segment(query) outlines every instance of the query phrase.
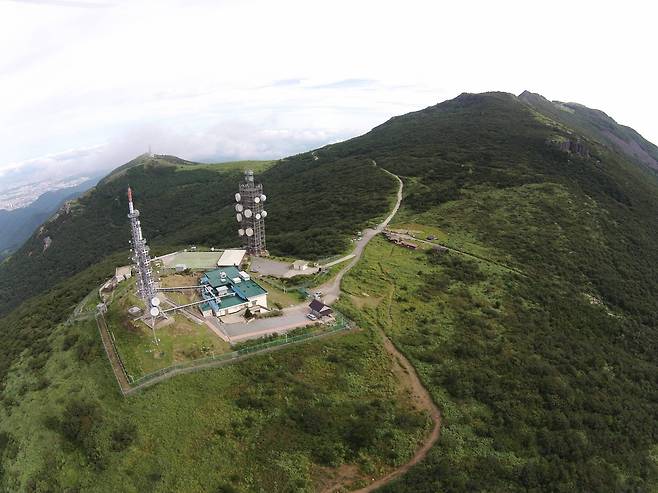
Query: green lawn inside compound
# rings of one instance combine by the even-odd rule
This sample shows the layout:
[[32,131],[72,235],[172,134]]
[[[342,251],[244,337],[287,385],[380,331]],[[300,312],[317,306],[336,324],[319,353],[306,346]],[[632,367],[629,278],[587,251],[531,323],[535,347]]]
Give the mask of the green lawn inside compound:
[[254,278],[255,281],[268,291],[268,307],[272,309],[279,309],[298,304],[304,301],[304,298],[298,290],[292,290],[285,292],[279,287],[275,285],[273,281],[262,277],[258,278]]
[[[222,354],[231,350],[229,344],[222,340],[204,324],[194,323],[181,314],[169,315],[174,321],[156,328],[155,335],[158,340],[156,345],[153,330],[140,320],[136,320],[128,314],[128,308],[135,306],[143,307],[143,303],[133,294],[134,280],[120,284],[115,292],[113,300],[109,305],[106,316],[108,327],[114,336],[116,345],[129,377],[135,379],[158,370],[177,364],[213,355]],[[182,299],[175,301],[186,301]]]
[[242,161],[238,161],[215,163],[201,163],[178,165],[176,167],[177,171],[211,170],[209,171],[223,172],[239,170],[251,170],[257,173],[263,172],[278,162],[274,160],[244,160]]

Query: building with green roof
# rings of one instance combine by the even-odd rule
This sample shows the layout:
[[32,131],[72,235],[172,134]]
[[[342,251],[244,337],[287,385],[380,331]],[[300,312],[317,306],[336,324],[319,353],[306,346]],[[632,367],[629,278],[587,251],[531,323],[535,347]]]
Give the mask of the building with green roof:
[[233,266],[226,266],[206,272],[200,281],[202,297],[206,300],[201,309],[204,316],[210,316],[211,313],[218,317],[237,312],[247,307],[253,312],[257,312],[263,309],[267,309],[267,291],[256,282],[246,273]]

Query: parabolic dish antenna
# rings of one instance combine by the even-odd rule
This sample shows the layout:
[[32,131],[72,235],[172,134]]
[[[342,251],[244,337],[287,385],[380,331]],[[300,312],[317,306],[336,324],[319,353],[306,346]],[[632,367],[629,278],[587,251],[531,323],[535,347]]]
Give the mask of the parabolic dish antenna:
[[250,218],[252,215],[252,211],[250,209],[246,209],[245,211],[244,209],[244,215],[246,218]]
[[152,307],[150,310],[150,315],[153,317],[157,317],[160,313],[160,312],[159,308],[155,307]]
[[249,237],[253,236],[253,229],[251,228],[247,228],[246,231],[246,235]]
[[240,236],[244,236],[245,233],[244,228],[243,230],[242,228],[238,230],[239,237]]
[[267,198],[265,194],[262,194],[260,197],[261,201],[264,201],[262,202],[266,201],[266,197]]
[[236,213],[236,218],[237,222],[241,222],[242,220],[242,214],[238,213],[237,215]]
[[261,214],[264,219],[267,215],[267,211],[263,210]]
[[236,212],[242,212],[243,208],[243,205],[238,203],[239,204],[236,204],[235,208]]
[[260,199],[259,197],[255,197],[254,200],[255,203],[260,203]]
[[255,216],[256,219],[261,219],[261,214],[259,213],[258,212]]
[[161,301],[160,300],[158,297],[153,297],[151,300],[151,304],[153,307],[157,307],[159,306]]
[[240,202],[241,198],[241,197],[240,193],[236,193],[235,196],[235,198],[236,202]]

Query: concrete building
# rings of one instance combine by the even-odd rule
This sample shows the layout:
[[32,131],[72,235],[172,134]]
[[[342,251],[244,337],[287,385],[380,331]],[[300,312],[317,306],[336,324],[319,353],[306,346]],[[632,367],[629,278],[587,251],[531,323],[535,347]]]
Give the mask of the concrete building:
[[303,260],[297,260],[293,262],[292,266],[293,270],[298,270],[302,271],[308,269],[308,262]]
[[241,264],[246,254],[246,250],[242,249],[227,249],[229,250],[224,250],[217,262],[217,267],[223,267],[232,266],[239,267]]
[[209,271],[200,279],[202,297],[207,301],[199,306],[204,318],[213,315],[219,317],[234,313],[246,308],[253,312],[258,312],[262,308],[267,309],[267,291],[254,281],[250,277],[245,271],[239,271],[235,266],[228,266]]
[[132,277],[132,267],[130,266],[120,266],[122,267],[117,267],[115,270],[115,279],[117,283],[119,283]]

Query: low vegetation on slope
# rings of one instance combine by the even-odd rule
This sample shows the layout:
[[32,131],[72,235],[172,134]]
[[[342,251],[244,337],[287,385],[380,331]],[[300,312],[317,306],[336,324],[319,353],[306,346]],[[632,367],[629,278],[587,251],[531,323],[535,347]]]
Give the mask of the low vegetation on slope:
[[[443,435],[427,460],[385,491],[396,492],[474,491],[541,491],[549,485],[557,491],[654,491],[658,486],[657,442],[658,308],[658,190],[654,177],[623,158],[589,141],[590,159],[557,150],[547,142],[561,127],[544,124],[510,95],[464,96],[436,108],[398,118],[363,138],[349,142],[350,148],[373,156],[379,164],[405,176],[408,193],[396,221],[439,231],[444,243],[477,256],[413,252],[379,242],[367,248],[365,260],[348,276],[346,287],[353,296],[343,301],[343,308],[365,325],[381,325],[417,368],[444,413]],[[418,144],[404,144],[411,136],[418,138]],[[436,135],[435,139],[423,138],[424,133]]]
[[[267,355],[254,357],[233,365],[179,376],[123,399],[104,355],[94,319],[57,326],[16,359],[4,383],[0,408],[0,491],[126,491],[310,492],[340,480],[342,464],[353,464],[357,477],[381,475],[410,458],[430,426],[427,414],[414,408],[392,370],[392,361],[374,335],[367,330],[312,342]],[[75,281],[84,282],[94,273],[83,272]]]
[[650,456],[655,436],[655,409],[647,392],[657,372],[650,352],[632,340],[651,340],[646,328],[641,334],[632,320],[622,319],[575,287],[564,285],[565,292],[558,293],[550,281],[526,278],[485,261],[478,261],[457,253],[412,252],[379,240],[367,248],[365,259],[350,273],[345,287],[350,295],[341,306],[364,326],[381,326],[396,344],[411,360],[444,413],[441,439],[425,461],[385,492],[484,491],[541,491],[550,483],[559,491],[648,491],[656,484],[655,465]]
[[[400,228],[425,229],[455,249],[445,254],[409,251],[377,239],[366,250],[364,259],[346,278],[340,307],[360,323],[364,331],[248,361],[233,367],[184,376],[150,388],[133,399],[120,400],[93,325],[57,326],[125,252],[68,280],[62,280],[112,251],[125,251],[125,185],[134,184],[148,237],[156,244],[220,243],[235,229],[230,202],[239,175],[188,166],[138,166],[95,190],[62,224],[44,256],[37,237],[22,250],[22,258],[0,272],[1,312],[28,294],[51,290],[0,319],[0,372],[3,380],[0,445],[5,489],[168,491],[313,491],[354,464],[373,478],[408,459],[429,425],[425,416],[411,409],[390,369],[392,364],[373,335],[375,326],[382,328],[413,363],[444,414],[442,437],[425,460],[384,490],[389,492],[490,491],[652,491],[658,489],[658,394],[658,249],[658,186],[655,176],[616,152],[542,114],[508,94],[469,95],[389,121],[364,136],[305,155],[283,160],[260,175],[268,189],[270,249],[282,254],[320,256],[345,250],[349,233],[387,210],[396,183],[377,166],[401,175],[406,187],[403,206],[395,221]],[[588,152],[566,152],[554,143],[576,137]],[[73,224],[90,232],[81,238]]]

